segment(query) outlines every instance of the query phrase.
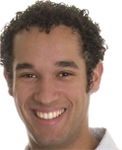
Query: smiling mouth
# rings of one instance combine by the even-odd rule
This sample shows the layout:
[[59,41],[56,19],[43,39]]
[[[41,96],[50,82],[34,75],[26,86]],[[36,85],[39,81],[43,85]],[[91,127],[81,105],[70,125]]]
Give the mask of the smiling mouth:
[[58,117],[62,115],[65,111],[65,109],[61,109],[63,110],[59,110],[51,112],[45,113],[46,112],[37,111],[36,110],[35,115],[39,118],[47,120],[50,120]]

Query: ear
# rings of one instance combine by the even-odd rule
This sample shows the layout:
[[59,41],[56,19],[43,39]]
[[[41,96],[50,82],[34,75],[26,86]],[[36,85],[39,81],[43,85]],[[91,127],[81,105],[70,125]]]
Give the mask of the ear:
[[99,88],[102,75],[103,71],[103,65],[101,61],[97,64],[97,65],[95,69],[93,71],[93,81],[91,89],[91,93],[93,93],[97,92]]
[[4,68],[4,76],[8,85],[9,90],[8,91],[11,96],[12,96],[12,87],[9,80],[7,76],[6,70]]

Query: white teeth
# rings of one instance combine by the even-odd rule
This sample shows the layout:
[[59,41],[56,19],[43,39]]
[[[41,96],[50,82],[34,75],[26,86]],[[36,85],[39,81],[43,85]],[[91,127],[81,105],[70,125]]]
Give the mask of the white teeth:
[[[47,119],[48,119],[48,117],[47,113],[44,113],[44,118]],[[41,116],[42,116],[42,115],[41,114]]]
[[53,117],[52,113],[49,113],[48,118],[48,119],[52,119]]
[[64,111],[64,109],[56,111],[53,112],[45,113],[43,113],[38,111],[36,114],[39,118],[46,119],[46,120],[55,118],[61,115]]
[[62,109],[61,113],[65,112],[64,111],[64,109]]
[[57,112],[53,112],[52,115],[53,118],[56,118],[58,116]]

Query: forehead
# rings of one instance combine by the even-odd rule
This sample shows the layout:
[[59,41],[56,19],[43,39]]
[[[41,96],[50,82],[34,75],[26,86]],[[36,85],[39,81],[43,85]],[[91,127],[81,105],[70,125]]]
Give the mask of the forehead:
[[[14,55],[16,60],[24,61],[24,58],[33,60],[32,59],[32,57],[38,58],[39,56],[41,60],[42,60],[46,58],[51,58],[55,60],[55,58],[57,59],[56,61],[60,59],[63,60],[63,59],[72,58],[74,57],[74,54],[79,55],[81,49],[81,45],[82,43],[79,37],[79,34],[71,28],[61,25],[50,30],[49,34],[48,34],[43,31],[43,32],[40,31],[38,27],[30,27],[30,29],[29,31],[23,30],[17,33],[14,39]],[[28,57],[28,58],[26,57],[27,55]]]
[[54,38],[58,40],[59,38],[59,40],[63,39],[67,39],[66,42],[69,43],[67,42],[74,39],[77,43],[82,44],[80,35],[78,33],[75,29],[73,29],[70,27],[69,27],[62,25],[58,25],[60,26],[53,27],[51,28],[49,33],[46,33],[44,29],[44,31],[40,31],[40,28],[38,27],[30,27],[29,30],[23,29],[18,32],[15,36],[14,41],[14,46],[16,41],[17,44],[17,41],[21,42],[26,40],[26,42],[30,40],[32,40],[38,38],[40,35],[42,39],[45,37],[49,39],[50,41],[54,40]]

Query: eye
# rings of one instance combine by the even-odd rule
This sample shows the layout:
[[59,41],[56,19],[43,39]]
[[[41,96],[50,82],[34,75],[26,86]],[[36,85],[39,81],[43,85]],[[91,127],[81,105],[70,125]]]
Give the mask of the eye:
[[32,74],[24,74],[22,75],[21,76],[21,77],[28,78],[37,78],[36,75]]
[[65,77],[73,75],[73,74],[66,72],[62,72],[58,75],[61,77]]

